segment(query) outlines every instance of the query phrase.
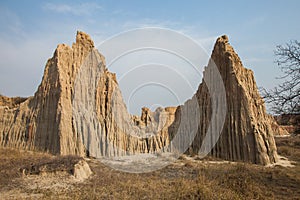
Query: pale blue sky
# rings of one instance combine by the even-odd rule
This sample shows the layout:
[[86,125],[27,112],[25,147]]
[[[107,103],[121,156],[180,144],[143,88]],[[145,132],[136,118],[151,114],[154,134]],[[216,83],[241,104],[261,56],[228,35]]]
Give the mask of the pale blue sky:
[[300,33],[299,21],[300,17],[300,1],[296,0],[278,1],[274,0],[264,1],[182,1],[170,0],[160,1],[156,0],[146,1],[120,1],[33,1],[1,0],[0,6],[0,93],[10,96],[26,96],[33,95],[42,77],[44,67],[48,58],[52,56],[54,50],[59,43],[73,44],[77,29],[89,33],[94,40],[96,45],[110,36],[129,29],[150,26],[169,28],[183,33],[191,37],[203,45],[210,54],[215,40],[218,36],[225,34],[229,36],[230,42],[238,53],[246,67],[254,71],[256,80],[259,86],[270,88],[279,82],[275,78],[280,72],[274,63],[273,51],[276,45],[285,43],[292,39],[299,39]]

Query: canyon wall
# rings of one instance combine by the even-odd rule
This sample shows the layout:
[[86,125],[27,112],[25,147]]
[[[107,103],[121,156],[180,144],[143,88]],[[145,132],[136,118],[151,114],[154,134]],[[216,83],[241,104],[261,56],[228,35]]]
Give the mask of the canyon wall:
[[[129,114],[121,94],[115,75],[107,70],[104,57],[94,48],[94,43],[88,35],[82,32],[77,32],[76,41],[71,47],[64,44],[59,45],[55,51],[53,57],[49,59],[46,65],[42,81],[37,91],[33,97],[25,98],[9,98],[1,96],[0,101],[0,146],[41,151],[64,155],[72,154],[95,157],[104,156],[129,155],[137,153],[151,153],[163,151],[183,150],[181,146],[190,146],[185,153],[204,155],[208,153],[212,156],[228,160],[243,161],[260,164],[269,164],[277,161],[277,153],[273,135],[275,133],[271,123],[277,123],[267,114],[263,101],[258,92],[252,71],[243,67],[242,62],[229,43],[226,35],[217,39],[210,61],[205,69],[203,79],[195,95],[183,105],[176,107],[159,108],[153,112],[146,108],[142,109],[141,117]],[[219,71],[218,79],[215,79],[215,68]]]

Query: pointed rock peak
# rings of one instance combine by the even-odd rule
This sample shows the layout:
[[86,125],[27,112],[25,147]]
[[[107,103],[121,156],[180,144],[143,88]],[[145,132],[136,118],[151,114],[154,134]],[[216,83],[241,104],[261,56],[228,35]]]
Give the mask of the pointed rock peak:
[[76,40],[76,44],[79,45],[86,47],[93,48],[94,48],[94,43],[89,35],[81,31],[77,31]]
[[218,67],[220,71],[227,70],[231,71],[233,70],[237,70],[244,67],[243,66],[241,60],[238,55],[235,51],[233,47],[230,45],[229,40],[227,35],[223,35],[217,39],[215,44],[214,47],[211,57],[214,61],[215,63]]
[[227,35],[224,35],[222,36],[217,39],[217,43],[220,42],[224,43],[228,43],[229,40]]
[[223,51],[228,51],[226,52],[230,51],[234,52],[233,48],[232,47],[229,42],[229,39],[227,35],[223,35],[223,36],[218,37],[215,44],[214,49],[214,51],[218,51],[214,53],[221,53]]

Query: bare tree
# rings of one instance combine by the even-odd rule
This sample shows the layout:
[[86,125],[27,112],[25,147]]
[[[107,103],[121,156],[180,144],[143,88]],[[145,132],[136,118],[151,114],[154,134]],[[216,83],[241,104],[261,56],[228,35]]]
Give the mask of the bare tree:
[[297,40],[293,40],[283,45],[278,45],[274,53],[278,60],[275,61],[282,71],[284,76],[278,77],[279,79],[283,80],[283,83],[278,85],[278,86],[271,90],[262,89],[262,94],[265,99],[266,103],[270,104],[272,111],[276,114],[299,114],[300,112],[300,51],[300,44]]

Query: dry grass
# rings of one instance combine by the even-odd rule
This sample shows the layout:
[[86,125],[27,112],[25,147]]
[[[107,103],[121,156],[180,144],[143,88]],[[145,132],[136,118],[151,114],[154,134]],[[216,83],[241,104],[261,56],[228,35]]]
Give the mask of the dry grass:
[[276,138],[277,149],[279,154],[285,156],[294,161],[300,162],[300,135],[296,135],[294,136],[288,137]]
[[[23,179],[18,169],[25,165],[33,163],[42,163],[48,159],[52,159],[52,164],[56,162],[62,162],[63,159],[53,159],[51,155],[28,152],[21,153],[17,151],[6,149],[0,149],[1,155],[5,155],[0,158],[0,174],[1,178],[0,185],[0,192],[6,192],[15,188],[19,188],[19,198],[24,194],[30,194],[29,199],[39,194],[42,199],[50,199],[59,197],[69,199],[300,199],[300,174],[299,155],[300,149],[298,136],[293,138],[277,138],[278,152],[297,162],[295,168],[284,168],[279,166],[272,168],[241,163],[236,163],[212,164],[207,162],[182,159],[175,163],[163,169],[151,173],[141,174],[133,174],[116,171],[94,160],[89,161],[90,166],[94,173],[94,175],[84,182],[70,182],[71,187],[66,189],[40,188],[31,189],[22,183]],[[68,160],[77,159],[70,157]]]

